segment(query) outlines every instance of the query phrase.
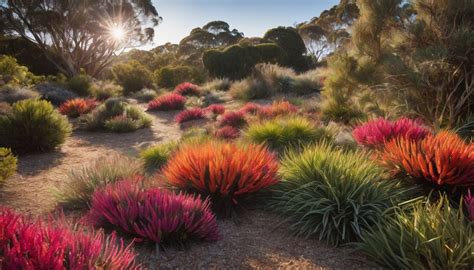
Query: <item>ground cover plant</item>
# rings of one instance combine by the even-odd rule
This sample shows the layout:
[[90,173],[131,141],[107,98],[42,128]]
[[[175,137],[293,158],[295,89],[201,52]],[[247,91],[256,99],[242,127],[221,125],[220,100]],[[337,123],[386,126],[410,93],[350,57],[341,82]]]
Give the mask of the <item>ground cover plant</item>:
[[184,108],[186,102],[186,98],[178,94],[173,93],[169,93],[158,97],[150,101],[147,106],[148,110],[168,111],[173,110],[180,110]]
[[144,162],[145,167],[148,171],[152,171],[159,170],[166,165],[167,162],[173,153],[177,150],[179,146],[177,142],[170,142],[168,143],[160,144],[149,147],[140,152],[140,157]]
[[17,159],[13,154],[10,149],[4,148],[0,148],[0,184],[7,178],[15,174],[17,167]]
[[70,117],[75,118],[88,113],[92,111],[95,107],[97,107],[99,103],[94,99],[82,99],[80,98],[76,99],[68,100],[59,107],[59,112],[62,114]]

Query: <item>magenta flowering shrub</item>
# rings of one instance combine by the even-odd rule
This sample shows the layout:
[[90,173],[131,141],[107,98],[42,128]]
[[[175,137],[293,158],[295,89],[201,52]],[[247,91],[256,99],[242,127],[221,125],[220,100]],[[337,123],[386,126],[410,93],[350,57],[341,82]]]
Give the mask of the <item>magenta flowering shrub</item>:
[[224,113],[225,111],[225,107],[223,105],[217,104],[213,104],[209,106],[205,109],[215,115],[220,115]]
[[360,145],[372,148],[383,146],[384,143],[394,138],[398,138],[402,137],[411,140],[417,141],[424,138],[431,133],[430,129],[422,124],[419,120],[414,120],[403,117],[395,121],[391,121],[383,118],[376,119],[356,127],[353,131],[352,134],[357,143]]
[[204,119],[205,117],[205,110],[204,110],[200,108],[192,108],[194,109],[189,109],[181,112],[176,116],[175,121],[178,123],[183,123],[189,121],[201,119]]
[[157,243],[180,243],[190,240],[216,241],[219,237],[215,215],[210,210],[208,200],[202,201],[197,197],[191,195],[175,194],[157,188],[145,190],[135,181],[124,180],[107,186],[95,192],[92,199],[91,207],[85,219],[95,226],[111,227],[134,236],[139,239],[151,241]]
[[225,126],[229,126],[237,128],[241,128],[247,124],[244,113],[240,112],[241,111],[235,112],[231,111],[233,112],[227,112],[223,114],[221,119],[220,120],[219,125],[223,127]]
[[466,195],[464,200],[468,214],[469,219],[472,221],[474,221],[474,198],[471,193],[469,189],[467,197]]
[[39,221],[32,221],[8,209],[0,208],[0,269],[8,270],[25,269],[50,269],[54,270],[65,269],[77,270],[90,269],[140,269],[135,263],[135,256],[129,247],[125,247],[122,240],[118,242],[115,234],[108,238],[102,233],[87,234],[70,230],[59,222],[52,222],[46,223]]
[[225,126],[219,129],[214,132],[214,136],[221,139],[235,139],[239,137],[240,135],[240,130],[236,128],[229,126]]
[[147,105],[148,110],[170,111],[171,110],[180,110],[184,108],[186,102],[186,98],[178,94],[174,93],[170,93],[163,95],[156,98],[149,102]]
[[201,92],[198,86],[194,84],[188,82],[184,82],[175,87],[174,93],[185,96],[190,95],[198,96],[202,93]]

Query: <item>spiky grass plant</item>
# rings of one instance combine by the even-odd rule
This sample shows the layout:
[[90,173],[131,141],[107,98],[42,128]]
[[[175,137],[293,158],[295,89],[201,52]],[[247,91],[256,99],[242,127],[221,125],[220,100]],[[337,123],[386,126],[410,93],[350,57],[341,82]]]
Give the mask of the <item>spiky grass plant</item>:
[[474,222],[474,198],[472,195],[470,190],[468,190],[468,194],[464,197],[464,200],[465,204],[469,219]]
[[15,172],[17,168],[17,159],[13,154],[10,149],[0,147],[0,184],[7,178],[13,175]]
[[398,209],[394,218],[379,224],[362,236],[363,240],[357,247],[372,260],[386,268],[394,269],[470,269],[474,264],[474,228],[473,223],[468,221],[461,211],[451,207],[448,198],[442,198],[437,203],[419,202],[413,206],[413,210]]
[[403,199],[407,191],[393,181],[382,181],[384,171],[364,153],[357,151],[349,152],[339,149],[326,142],[321,142],[307,148],[301,153],[289,152],[282,162],[280,173],[281,181],[275,188],[269,203],[270,208],[280,213],[290,224],[290,230],[297,235],[305,238],[316,237],[320,240],[336,245],[359,240],[361,233],[385,218],[393,204]]
[[174,93],[178,94],[179,95],[186,96],[190,95],[191,96],[199,96],[201,95],[201,91],[198,86],[192,83],[188,82],[185,82],[180,84],[174,89]]
[[212,104],[207,107],[206,110],[210,112],[214,115],[220,115],[224,114],[225,110],[225,107],[223,105],[217,104]]
[[186,98],[178,94],[174,93],[170,93],[163,95],[156,98],[150,101],[147,106],[148,110],[164,111],[179,110],[183,109],[185,107],[186,99]]
[[228,126],[239,128],[243,127],[248,124],[247,123],[247,119],[246,121],[245,116],[242,112],[238,112],[230,111],[232,112],[227,112],[222,115],[219,124],[221,127]]
[[188,109],[181,112],[176,116],[175,121],[180,124],[186,122],[195,120],[204,119],[206,118],[206,111],[201,108],[191,108],[193,109]]
[[61,187],[53,189],[53,192],[60,204],[68,208],[76,209],[87,208],[90,203],[92,194],[98,189],[110,183],[113,183],[122,179],[136,176],[141,174],[141,165],[136,161],[126,157],[116,154],[100,158],[88,165],[84,165],[83,167],[70,171],[67,176],[67,180]]
[[166,164],[168,160],[171,156],[178,148],[178,142],[170,142],[168,143],[160,144],[152,146],[140,152],[140,157],[144,162],[145,168],[149,171],[154,171],[159,170]]
[[214,136],[221,139],[232,140],[238,138],[240,135],[240,130],[236,128],[230,126],[226,126],[218,129],[214,132]]
[[78,117],[81,115],[86,114],[90,112],[98,106],[100,104],[94,99],[89,99],[77,98],[75,99],[69,100],[63,103],[59,108],[59,112],[64,115],[74,118]]
[[259,116],[263,118],[272,118],[280,116],[285,116],[293,114],[297,112],[298,108],[289,102],[287,101],[276,101],[269,105],[265,106],[260,109],[258,113]]

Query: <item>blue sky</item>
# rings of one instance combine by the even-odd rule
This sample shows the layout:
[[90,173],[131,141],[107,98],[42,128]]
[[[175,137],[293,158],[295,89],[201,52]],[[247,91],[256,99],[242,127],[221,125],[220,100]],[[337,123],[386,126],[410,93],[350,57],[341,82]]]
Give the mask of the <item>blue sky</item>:
[[224,20],[230,24],[231,29],[235,28],[244,33],[246,37],[262,36],[269,29],[278,26],[291,26],[297,23],[308,20],[319,15],[321,11],[328,9],[339,2],[338,0],[153,0],[156,7],[159,13],[163,18],[163,22],[155,29],[155,36],[154,45],[159,45],[169,42],[178,43],[183,37],[187,36],[192,29],[196,27],[200,27],[210,21],[217,20]]

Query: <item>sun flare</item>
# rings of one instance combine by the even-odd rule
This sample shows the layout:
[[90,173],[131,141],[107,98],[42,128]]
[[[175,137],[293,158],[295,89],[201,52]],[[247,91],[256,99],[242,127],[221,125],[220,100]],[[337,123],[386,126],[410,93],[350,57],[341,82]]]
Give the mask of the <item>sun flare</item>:
[[110,31],[111,37],[117,41],[122,41],[125,37],[125,30],[120,26],[115,26],[110,29]]

